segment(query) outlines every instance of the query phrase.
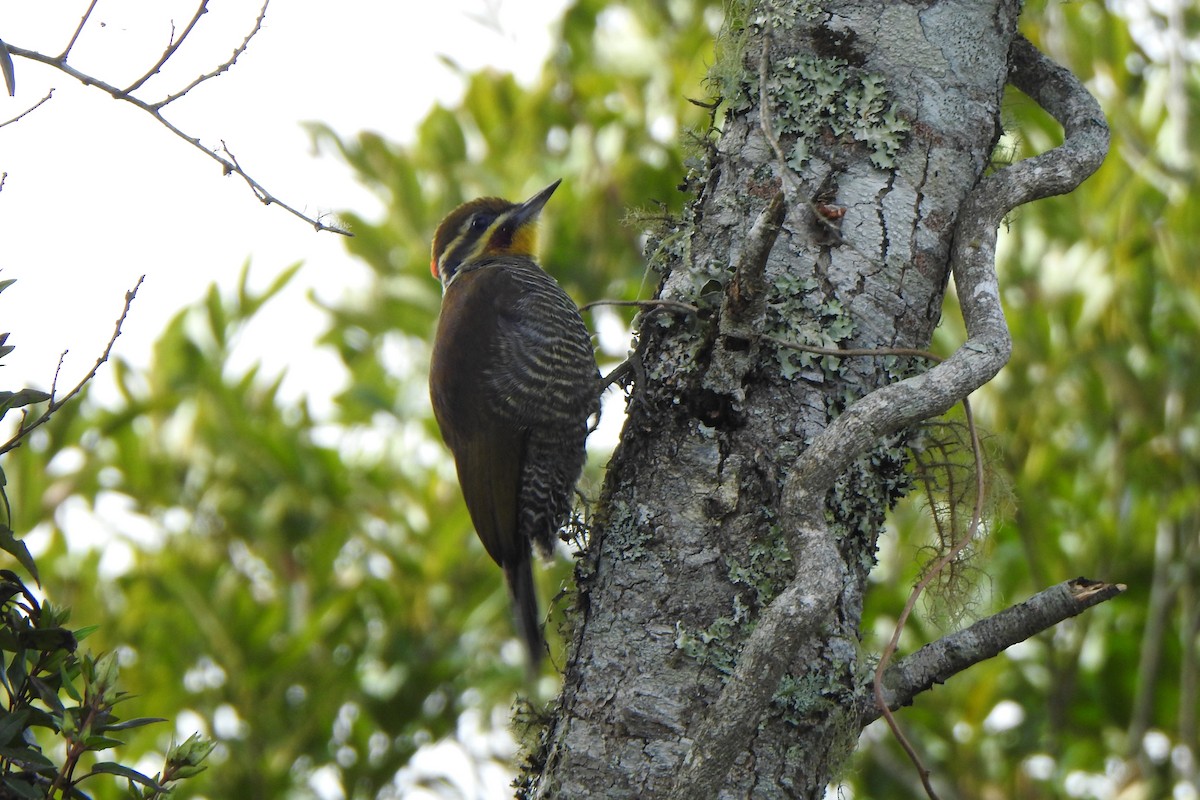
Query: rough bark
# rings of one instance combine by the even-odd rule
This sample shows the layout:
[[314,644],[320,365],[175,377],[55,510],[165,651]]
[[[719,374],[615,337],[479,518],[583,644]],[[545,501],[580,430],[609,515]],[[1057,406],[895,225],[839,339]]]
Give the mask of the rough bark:
[[[996,223],[1013,204],[1074,186],[1093,166],[1041,194],[991,178],[979,184],[999,133],[999,109],[1015,34],[1016,2],[916,4],[851,1],[763,5],[750,10],[725,52],[727,116],[703,170],[690,178],[696,195],[686,218],[656,241],[655,264],[664,274],[659,297],[696,307],[698,314],[654,313],[643,318],[637,349],[645,374],[608,476],[579,580],[578,622],[558,707],[531,788],[539,797],[819,797],[854,745],[868,713],[867,671],[858,643],[862,599],[884,513],[906,489],[906,425],[945,410],[994,375],[1007,358],[1009,345],[992,267]],[[802,353],[780,341],[840,348],[924,347],[931,337],[952,267],[967,321],[968,345],[935,369],[907,358],[841,358]],[[1014,63],[1037,58],[1023,44],[1013,49]]]

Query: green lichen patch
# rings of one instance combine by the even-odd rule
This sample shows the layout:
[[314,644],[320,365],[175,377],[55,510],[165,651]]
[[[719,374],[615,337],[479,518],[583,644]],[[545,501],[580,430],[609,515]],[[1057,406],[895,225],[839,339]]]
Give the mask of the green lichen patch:
[[813,670],[799,676],[785,673],[772,700],[773,709],[789,724],[799,727],[805,725],[807,720],[814,715],[827,715],[837,708],[836,703],[827,695],[830,687],[826,678]]
[[782,274],[769,285],[765,333],[775,340],[775,357],[783,379],[793,380],[799,377],[818,384],[844,377],[845,359],[835,356],[817,354],[780,344],[784,342],[826,348],[836,348],[840,342],[850,339],[855,333],[854,319],[839,299],[826,296],[816,277]]
[[728,576],[733,583],[749,587],[753,593],[752,599],[755,607],[762,608],[772,601],[786,586],[794,573],[790,551],[785,538],[777,525],[771,525],[765,540],[752,542],[748,549],[748,560],[743,563],[731,559],[728,564]]
[[[701,630],[692,630],[677,621],[676,630],[675,647],[684,655],[702,665],[712,667],[724,677],[731,675],[736,665],[741,643],[753,626],[735,618],[723,616],[715,620],[708,628]],[[740,604],[735,597],[735,615],[745,616],[744,610],[739,608]]]
[[899,113],[882,77],[854,68],[842,58],[823,58],[808,54],[799,54],[782,60],[769,80],[767,91],[773,104],[780,135],[795,135],[788,161],[792,169],[801,169],[810,158],[813,145],[829,132],[840,139],[860,142],[868,147],[872,163],[881,168],[891,168],[910,125]]

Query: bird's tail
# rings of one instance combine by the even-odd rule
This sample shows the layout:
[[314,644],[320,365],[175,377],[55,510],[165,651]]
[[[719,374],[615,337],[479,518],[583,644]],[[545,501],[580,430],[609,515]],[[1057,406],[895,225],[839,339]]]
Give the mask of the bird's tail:
[[513,607],[518,631],[527,648],[529,660],[530,675],[537,674],[545,649],[545,645],[539,621],[539,614],[531,563],[530,552],[526,550],[524,557],[504,567],[504,571]]

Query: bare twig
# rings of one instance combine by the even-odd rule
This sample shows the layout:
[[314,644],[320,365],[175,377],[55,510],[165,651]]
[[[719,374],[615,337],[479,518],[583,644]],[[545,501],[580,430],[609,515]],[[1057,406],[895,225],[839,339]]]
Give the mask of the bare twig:
[[758,356],[757,341],[767,315],[766,269],[768,260],[781,232],[787,209],[786,193],[778,190],[758,215],[733,256],[733,275],[727,282],[719,313],[718,334],[703,382],[705,388],[721,395],[742,397],[746,375],[756,367]]
[[15,117],[0,123],[0,128],[4,127],[10,124],[17,122],[27,115],[32,112],[45,103],[53,96],[54,90],[52,87],[46,95],[36,103]]
[[800,201],[801,193],[801,182],[789,165],[772,125],[770,100],[767,89],[769,73],[770,32],[767,28],[763,34],[763,41],[759,65],[759,119],[761,131],[777,160],[782,182],[789,201],[788,206]]
[[761,318],[765,313],[766,268],[768,260],[780,233],[787,209],[786,196],[781,190],[775,194],[758,216],[739,249],[735,263],[733,277],[728,283],[721,313],[720,324],[722,333],[728,335],[736,331],[739,336],[761,327]]
[[10,97],[15,96],[15,69],[8,47],[3,40],[0,40],[0,72],[3,76],[6,90]]
[[246,50],[252,38],[260,32],[270,0],[265,0],[252,28],[243,41],[233,52],[230,58],[212,71],[199,76],[181,90],[164,98],[153,104],[156,109],[161,109],[170,103],[185,95],[201,83],[218,76],[229,70]]
[[82,16],[78,25],[63,51],[58,57],[58,61],[65,62],[82,32],[99,0],[92,0]]
[[116,341],[120,334],[138,290],[146,278],[143,274],[138,280],[134,287],[126,292],[123,308],[115,324],[113,332],[104,350],[87,374],[61,399],[55,399],[59,371],[66,353],[60,358],[59,365],[56,370],[49,403],[45,411],[30,423],[26,424],[24,420],[15,434],[0,447],[0,456],[19,446],[22,441],[30,432],[48,421],[52,415],[75,397],[96,375],[101,366],[108,361]]
[[838,357],[854,357],[858,356],[867,357],[898,356],[922,358],[938,363],[944,359],[929,351],[916,348],[892,347],[870,348],[834,348],[808,345],[794,342],[770,335],[762,335],[762,339],[773,343],[779,346],[798,350],[815,354]]
[[635,307],[643,309],[656,309],[671,310],[694,315],[700,312],[696,306],[680,301],[665,299],[635,300],[607,300],[603,299],[587,303],[580,307],[581,312],[601,306]]
[[54,399],[57,394],[58,381],[69,350],[64,350],[60,355],[56,367],[52,381],[50,393],[50,403],[54,404]]
[[247,47],[250,40],[261,28],[269,0],[265,0],[252,30],[228,60],[211,72],[197,78],[183,90],[154,103],[140,99],[131,93],[161,68],[166,58],[173,54],[206,9],[207,0],[202,0],[195,16],[178,40],[173,41],[153,68],[128,88],[123,89],[77,69],[67,62],[66,57],[95,6],[95,1],[89,7],[68,46],[60,56],[49,56],[39,52],[9,45],[8,49],[11,54],[51,66],[88,86],[93,86],[114,98],[127,102],[148,114],[169,131],[200,151],[220,165],[224,174],[237,174],[264,205],[276,205],[312,226],[317,231],[328,231],[349,236],[349,232],[310,216],[272,194],[230,157],[226,158],[221,153],[229,154],[223,143],[221,150],[211,148],[179,128],[163,116],[162,109],[200,83],[228,70]]
[[169,43],[157,62],[143,75],[123,90],[123,94],[128,94],[136,90],[160,70],[165,63],[174,55],[194,28],[202,15],[207,12],[207,0],[201,0],[196,11],[181,35],[176,39],[173,34]]

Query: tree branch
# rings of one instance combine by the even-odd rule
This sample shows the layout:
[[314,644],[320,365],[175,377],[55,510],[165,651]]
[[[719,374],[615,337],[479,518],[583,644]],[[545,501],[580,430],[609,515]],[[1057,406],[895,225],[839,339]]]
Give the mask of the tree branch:
[[269,0],[265,0],[253,28],[229,59],[212,71],[196,78],[182,90],[152,104],[131,94],[160,69],[169,57],[174,54],[206,9],[207,0],[202,0],[195,15],[181,36],[170,44],[153,67],[127,88],[123,89],[76,69],[67,62],[67,57],[95,6],[94,2],[89,6],[68,45],[60,56],[49,56],[40,52],[9,45],[8,50],[10,54],[48,65],[89,86],[95,87],[116,99],[127,102],[148,114],[166,129],[203,153],[221,166],[223,174],[237,174],[264,205],[276,205],[314,227],[315,231],[328,231],[349,236],[349,232],[309,216],[275,196],[241,167],[223,144],[220,150],[203,145],[198,137],[190,136],[163,116],[162,109],[201,83],[230,69],[239,56],[244,53],[252,37],[260,31]]
[[[898,660],[886,670],[883,680],[888,708],[893,710],[909,705],[917,695],[982,661],[992,658],[1008,648],[1092,607],[1120,595],[1127,589],[1124,585],[1097,582],[1080,577],[1048,588],[1025,601],[924,646],[910,655]],[[861,723],[864,727],[880,716],[880,710],[873,697],[863,699]]]
[[165,97],[153,105],[156,109],[160,109],[183,96],[200,84],[229,70],[246,50],[251,40],[261,29],[270,0],[265,0],[254,25],[243,41],[233,52],[230,58],[212,71],[199,76],[181,90]]
[[46,95],[33,105],[14,117],[3,122],[0,122],[0,128],[17,122],[32,112],[52,98],[54,90],[52,87]]
[[824,499],[836,479],[863,453],[883,437],[945,411],[992,378],[1009,359],[1011,340],[1002,310],[994,260],[998,225],[1013,208],[1034,200],[1071,191],[1097,169],[1108,151],[1108,128],[1097,102],[1073,75],[1040,53],[1025,38],[1017,37],[1011,51],[1010,80],[1063,124],[1065,142],[1055,149],[1007,167],[980,181],[966,199],[957,217],[951,263],[968,338],[948,359],[922,374],[880,388],[859,399],[825,429],[799,457],[782,491],[780,519],[798,570],[796,579],[763,610],[734,670],[703,722],[693,728],[698,734],[673,787],[672,798],[716,797],[734,759],[745,750],[798,645],[821,625],[840,593],[845,568],[824,523]]
[[61,62],[65,62],[91,16],[99,0],[91,0],[81,19],[69,41],[57,60]]
[[96,375],[102,365],[108,361],[116,341],[122,332],[122,328],[138,291],[145,279],[143,274],[133,288],[126,292],[123,308],[115,324],[113,332],[104,350],[87,374],[62,398],[56,398],[58,376],[64,360],[61,356],[56,370],[48,407],[33,422],[26,424],[24,420],[15,434],[0,446],[0,456],[17,447],[31,431],[48,421],[52,415],[75,397]]
[[123,93],[127,95],[141,87],[145,82],[158,73],[161,68],[177,51],[194,28],[202,15],[207,12],[207,0],[201,0],[196,11],[180,36],[176,40],[173,34],[167,46],[157,62],[143,75],[123,90]]

